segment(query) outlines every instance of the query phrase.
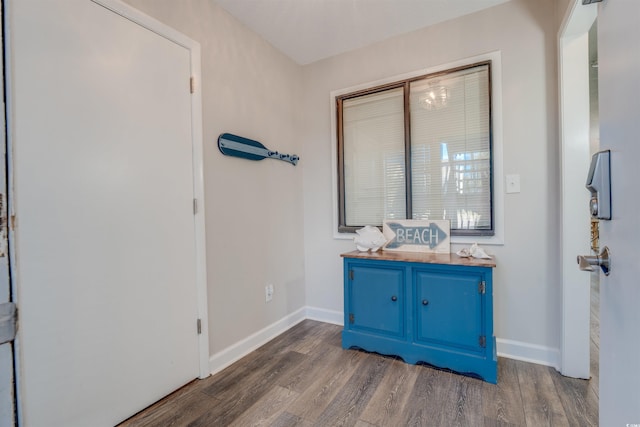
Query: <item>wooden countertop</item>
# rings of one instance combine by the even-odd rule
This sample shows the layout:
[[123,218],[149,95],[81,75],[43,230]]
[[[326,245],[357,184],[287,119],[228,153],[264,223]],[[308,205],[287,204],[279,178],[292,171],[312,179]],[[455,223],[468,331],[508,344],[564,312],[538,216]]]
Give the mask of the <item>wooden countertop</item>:
[[479,259],[471,257],[467,258],[461,257],[454,253],[443,254],[412,252],[388,251],[380,250],[376,252],[361,252],[356,250],[351,252],[340,254],[344,258],[353,258],[375,260],[398,261],[437,264],[442,264],[485,267],[496,267],[495,258],[487,259]]

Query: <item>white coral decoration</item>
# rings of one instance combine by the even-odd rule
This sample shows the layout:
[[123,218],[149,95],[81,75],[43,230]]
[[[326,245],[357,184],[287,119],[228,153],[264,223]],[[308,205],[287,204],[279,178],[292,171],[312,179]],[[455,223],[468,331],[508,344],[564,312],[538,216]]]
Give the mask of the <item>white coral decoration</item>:
[[458,255],[462,257],[471,257],[485,259],[491,259],[491,256],[486,253],[483,248],[479,247],[475,242],[470,248],[464,248],[457,252]]
[[355,231],[359,235],[353,239],[358,250],[364,252],[371,250],[373,252],[375,252],[387,242],[386,238],[378,228],[373,226],[368,225]]
[[488,259],[492,258],[484,251],[484,249],[478,246],[475,242],[471,247],[470,249],[470,253],[472,257],[477,258]]

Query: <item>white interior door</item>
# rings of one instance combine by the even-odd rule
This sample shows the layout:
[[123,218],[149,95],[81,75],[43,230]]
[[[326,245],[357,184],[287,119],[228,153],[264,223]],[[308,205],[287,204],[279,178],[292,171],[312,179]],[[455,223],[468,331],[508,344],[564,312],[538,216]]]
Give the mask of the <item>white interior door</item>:
[[611,149],[612,221],[600,221],[600,247],[608,246],[611,251],[611,272],[609,276],[601,275],[600,290],[600,426],[621,426],[640,425],[640,283],[640,264],[638,260],[640,239],[640,199],[638,190],[640,151],[640,58],[637,47],[640,42],[640,3],[636,0],[606,0],[598,6],[598,40],[600,135],[601,149]]
[[116,424],[199,375],[197,322],[197,281],[193,202],[191,63],[188,49],[89,0],[19,0],[10,2],[11,48],[11,142],[13,149],[13,185],[15,196],[15,260],[20,319],[19,340],[19,401],[24,426],[104,426]]

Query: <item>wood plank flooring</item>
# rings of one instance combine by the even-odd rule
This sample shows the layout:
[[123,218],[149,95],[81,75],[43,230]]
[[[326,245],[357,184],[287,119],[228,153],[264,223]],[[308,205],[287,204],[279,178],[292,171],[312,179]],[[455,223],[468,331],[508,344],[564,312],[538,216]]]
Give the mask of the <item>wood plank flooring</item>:
[[552,368],[503,358],[499,359],[498,385],[424,366],[406,364],[400,360],[366,352],[341,349],[340,326],[306,320],[214,376],[193,382],[121,424],[121,427],[148,426],[191,426],[195,427],[242,426],[353,426],[357,427],[386,426],[596,426],[598,422],[598,396],[590,381],[565,378]]

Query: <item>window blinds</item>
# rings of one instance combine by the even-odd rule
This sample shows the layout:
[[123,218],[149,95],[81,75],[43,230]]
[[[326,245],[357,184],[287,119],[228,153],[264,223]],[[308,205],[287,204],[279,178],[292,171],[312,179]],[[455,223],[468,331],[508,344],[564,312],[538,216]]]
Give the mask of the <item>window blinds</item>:
[[406,218],[404,126],[404,111],[403,88],[398,88],[346,100],[343,104],[344,175],[345,209],[345,221],[347,226],[381,225],[384,218]]
[[[410,83],[412,206],[413,219],[450,219],[452,229],[491,229],[491,178],[490,109],[488,64],[448,74],[443,78],[434,77]],[[446,105],[440,108],[426,109],[420,102],[421,94],[434,88],[445,87],[448,95]]]

